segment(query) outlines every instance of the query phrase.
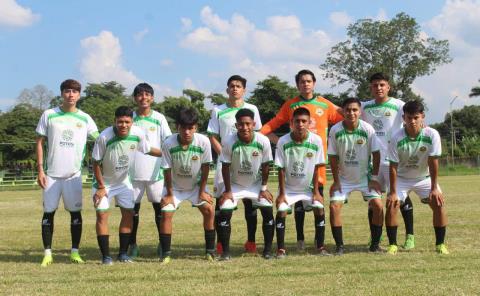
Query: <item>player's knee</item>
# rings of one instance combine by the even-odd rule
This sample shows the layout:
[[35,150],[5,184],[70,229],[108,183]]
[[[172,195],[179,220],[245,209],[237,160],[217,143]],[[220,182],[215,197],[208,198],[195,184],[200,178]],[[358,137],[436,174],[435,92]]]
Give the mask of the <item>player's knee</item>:
[[82,218],[81,212],[79,211],[75,212],[70,212],[71,220],[71,225],[81,225],[83,221]]
[[54,214],[55,216],[55,211],[51,212],[44,212],[42,219],[42,225],[48,226],[46,225],[51,225],[53,224]]

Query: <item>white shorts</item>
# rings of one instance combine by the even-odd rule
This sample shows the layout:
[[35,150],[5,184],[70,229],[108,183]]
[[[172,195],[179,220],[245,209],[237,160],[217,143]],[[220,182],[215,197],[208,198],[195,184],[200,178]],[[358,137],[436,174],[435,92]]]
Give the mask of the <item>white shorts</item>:
[[286,211],[290,213],[292,211],[291,206],[295,204],[296,202],[301,201],[302,201],[303,207],[305,211],[309,211],[315,208],[323,209],[325,207],[321,203],[317,201],[313,201],[313,194],[311,193],[304,193],[292,192],[286,191],[285,194],[286,199],[286,203],[284,203],[280,204],[277,210],[277,211],[281,212]]
[[[202,206],[208,202],[201,200],[199,200],[199,189],[198,186],[195,190],[187,191],[173,190],[173,196],[174,204],[169,204],[163,207],[162,207],[161,211],[166,212],[173,212],[177,210],[181,202],[185,201],[186,200],[190,201],[192,205],[192,207],[198,207]],[[166,189],[164,189],[163,196],[167,195],[166,194]]]
[[341,192],[337,191],[333,192],[333,196],[330,197],[330,202],[339,202],[348,203],[348,199],[352,191],[360,191],[363,197],[364,201],[368,201],[372,199],[381,198],[381,194],[380,194],[375,191],[370,191],[367,183],[354,184],[343,181],[341,181]]
[[389,166],[387,165],[383,165],[381,164],[379,168],[378,179],[378,181],[381,187],[381,191],[384,192],[388,192],[390,183],[389,182]]
[[[396,190],[399,201],[403,203],[409,194],[409,192],[413,191],[419,196],[422,203],[429,204],[429,196],[431,192],[431,178],[429,177],[422,179],[407,179],[399,177],[397,179]],[[437,185],[440,192],[442,191],[439,185]]]
[[214,180],[213,195],[215,198],[219,198],[225,190],[222,173],[222,162],[218,160],[217,162]]
[[54,212],[58,208],[60,197],[63,197],[64,208],[70,212],[76,212],[82,210],[82,183],[81,172],[79,172],[72,177],[66,178],[57,178],[46,175],[47,183],[46,187],[43,191],[43,206],[44,212],[49,213]]
[[[107,196],[102,197],[99,204],[96,209],[96,211],[107,211],[110,207],[110,203],[113,198],[115,198],[116,206],[126,209],[133,209],[135,204],[134,201],[134,193],[133,188],[129,185],[123,184],[120,186],[110,187],[106,186],[106,192]],[[92,188],[92,197],[94,196],[97,190],[96,188]]]
[[164,185],[164,179],[157,181],[133,181],[132,186],[133,186],[135,203],[141,203],[145,190],[148,200],[153,203],[160,203],[162,196],[163,189]]
[[233,200],[227,200],[220,206],[220,210],[232,210],[237,209],[238,201],[244,199],[248,199],[252,200],[252,204],[254,208],[265,207],[271,207],[274,205],[267,200],[263,198],[259,200],[259,195],[261,188],[261,184],[256,186],[252,186],[251,188],[247,188],[234,184],[231,185]]

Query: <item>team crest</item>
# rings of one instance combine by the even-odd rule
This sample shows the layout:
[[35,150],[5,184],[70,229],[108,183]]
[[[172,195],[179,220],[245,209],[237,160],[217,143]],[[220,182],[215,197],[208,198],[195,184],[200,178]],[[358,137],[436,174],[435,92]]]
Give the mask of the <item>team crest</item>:
[[312,152],[308,152],[306,155],[307,158],[312,158],[313,157],[313,153]]
[[364,140],[362,139],[358,139],[357,142],[357,144],[362,145],[364,142]]
[[322,116],[324,114],[324,110],[322,108],[318,108],[316,109],[316,113],[318,116]]
[[424,146],[422,146],[422,148],[421,146],[419,150],[422,152],[424,152],[428,149]]
[[191,160],[192,158],[192,161],[195,161],[199,159],[200,158],[196,155],[192,156]]
[[78,122],[76,125],[77,128],[82,128],[82,123]]
[[388,117],[392,115],[391,114],[389,111],[386,111],[384,115]]
[[253,157],[259,156],[259,152],[258,151],[254,151],[252,154]]
[[148,129],[152,132],[156,131],[155,130],[155,127],[153,126],[152,126]]
[[131,150],[134,150],[136,148],[135,144],[132,144],[130,147]]

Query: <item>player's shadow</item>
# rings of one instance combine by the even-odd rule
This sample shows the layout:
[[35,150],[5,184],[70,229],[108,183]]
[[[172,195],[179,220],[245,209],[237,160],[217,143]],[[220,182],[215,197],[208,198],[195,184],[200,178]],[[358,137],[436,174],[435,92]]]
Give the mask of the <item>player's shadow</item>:
[[[21,263],[36,263],[40,264],[42,260],[43,256],[43,249],[14,250],[5,249],[0,254],[0,262],[4,262],[6,263],[10,262]],[[53,249],[53,255],[54,263],[70,263],[70,249]],[[98,248],[86,247],[80,249],[80,254],[84,260],[100,260],[101,256]],[[111,248],[112,255],[114,251],[118,251],[119,249]],[[9,252],[13,254],[6,254],[4,252]]]

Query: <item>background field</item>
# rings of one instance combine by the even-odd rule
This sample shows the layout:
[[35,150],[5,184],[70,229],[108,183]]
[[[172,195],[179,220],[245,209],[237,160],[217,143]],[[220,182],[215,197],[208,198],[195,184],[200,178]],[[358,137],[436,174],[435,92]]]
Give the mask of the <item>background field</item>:
[[[233,253],[234,259],[230,262],[207,262],[203,260],[203,233],[200,214],[185,203],[175,216],[173,243],[174,259],[170,265],[161,267],[155,254],[157,239],[151,206],[147,201],[142,204],[141,217],[138,239],[142,254],[135,264],[117,264],[107,267],[101,265],[94,227],[95,217],[89,198],[90,190],[85,190],[84,230],[80,254],[88,261],[84,266],[73,265],[68,262],[70,244],[69,215],[61,208],[55,216],[54,251],[54,264],[47,268],[41,268],[42,250],[40,229],[41,211],[40,190],[0,192],[0,293],[7,295],[103,295],[107,294],[124,295],[156,294],[161,295],[317,295],[321,294],[358,295],[471,295],[480,293],[479,206],[480,176],[441,177],[440,182],[447,199],[447,209],[450,223],[447,233],[447,243],[452,255],[439,257],[434,251],[434,236],[431,224],[431,210],[414,197],[416,249],[409,252],[400,252],[397,256],[373,255],[366,253],[366,245],[369,235],[366,217],[366,207],[359,195],[354,194],[344,209],[344,236],[347,254],[342,257],[318,257],[313,255],[313,220],[311,214],[307,214],[306,231],[307,252],[298,254],[295,249],[295,234],[293,217],[289,216],[287,223],[287,247],[289,255],[286,260],[264,260],[260,257],[242,255],[243,243],[247,239],[242,207],[234,214],[232,235]],[[119,210],[114,210],[110,219],[112,255],[117,252],[118,242],[117,227],[119,219]],[[327,248],[333,250],[333,238],[328,224],[326,234]],[[257,242],[262,243],[259,213],[259,227],[257,233]],[[403,225],[399,229],[399,242],[404,242]]]

